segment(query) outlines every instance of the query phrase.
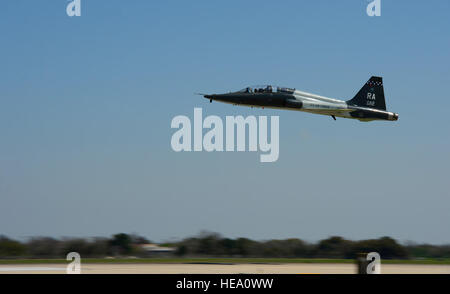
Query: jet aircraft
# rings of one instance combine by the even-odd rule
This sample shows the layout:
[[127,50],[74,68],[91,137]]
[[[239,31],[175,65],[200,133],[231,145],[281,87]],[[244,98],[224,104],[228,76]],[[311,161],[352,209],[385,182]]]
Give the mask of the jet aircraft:
[[220,94],[200,94],[211,101],[216,101],[238,105],[254,107],[284,109],[302,111],[317,114],[327,115],[331,116],[335,121],[337,117],[353,119],[357,119],[361,121],[383,120],[394,121],[398,120],[399,114],[387,111],[385,101],[382,77],[372,76],[352,99],[345,101],[321,96],[297,90],[293,88],[279,87],[269,85],[263,86],[248,87],[239,91]]

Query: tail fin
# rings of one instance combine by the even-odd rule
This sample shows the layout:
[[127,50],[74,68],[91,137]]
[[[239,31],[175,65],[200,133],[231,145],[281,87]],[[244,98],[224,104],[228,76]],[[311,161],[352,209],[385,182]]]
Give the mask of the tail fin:
[[353,99],[346,101],[350,105],[374,108],[382,110],[386,110],[386,106],[385,101],[382,77],[372,76],[360,90]]

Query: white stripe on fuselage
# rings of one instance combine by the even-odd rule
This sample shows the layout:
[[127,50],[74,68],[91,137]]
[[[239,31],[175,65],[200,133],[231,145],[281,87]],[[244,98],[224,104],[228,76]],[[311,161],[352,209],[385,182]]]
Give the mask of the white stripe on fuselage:
[[295,98],[303,103],[303,107],[299,110],[313,113],[329,115],[333,115],[345,117],[349,117],[351,116],[347,113],[351,110],[347,108],[347,102],[340,100],[326,97],[296,90],[293,94]]
[[346,105],[344,101],[332,98],[330,98],[322,96],[315,94],[305,92],[297,90],[294,91],[294,96],[297,97],[304,99],[310,99],[317,100],[325,102],[334,103],[342,103]]

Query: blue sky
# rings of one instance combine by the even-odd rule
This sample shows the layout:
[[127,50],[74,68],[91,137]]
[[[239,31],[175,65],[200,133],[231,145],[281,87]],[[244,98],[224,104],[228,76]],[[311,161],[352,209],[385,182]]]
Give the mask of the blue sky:
[[[382,1],[382,16],[369,18],[365,12],[368,1],[163,1],[104,1],[82,0],[82,16],[69,18],[65,11],[68,1],[10,1],[3,2],[0,14],[0,136],[0,233],[17,238],[41,235],[54,236],[106,236],[119,232],[135,232],[156,241],[179,239],[206,230],[215,231],[229,237],[248,237],[256,239],[298,237],[312,242],[335,234],[352,239],[375,238],[388,235],[402,241],[449,243],[450,199],[448,180],[450,162],[449,143],[450,26],[448,1]],[[210,102],[192,93],[233,91],[254,84],[274,83],[345,100],[351,99],[371,75],[383,75],[387,108],[400,114],[399,122],[362,122],[288,111],[252,109]],[[174,153],[170,146],[172,117],[182,114],[192,117],[194,107],[203,107],[203,115],[280,115],[280,157],[276,163],[260,164],[258,152]]]

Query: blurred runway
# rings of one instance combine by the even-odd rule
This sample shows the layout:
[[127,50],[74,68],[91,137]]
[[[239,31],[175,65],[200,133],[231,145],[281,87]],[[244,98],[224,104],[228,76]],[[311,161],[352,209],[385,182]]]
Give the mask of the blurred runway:
[[[296,264],[81,264],[81,274],[241,274],[335,274],[352,274],[356,273],[356,265],[352,264],[303,264],[300,263]],[[381,273],[386,274],[450,274],[450,265],[422,265],[382,264],[381,269]],[[65,265],[57,264],[48,264],[42,265],[34,264],[32,265],[0,265],[0,274],[65,274],[66,270]]]

